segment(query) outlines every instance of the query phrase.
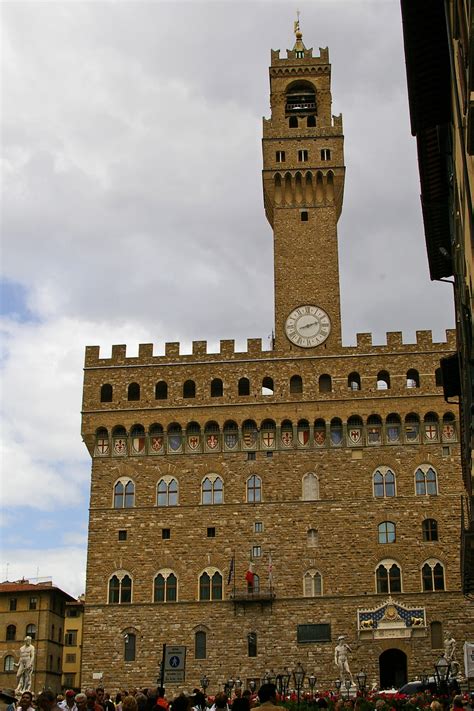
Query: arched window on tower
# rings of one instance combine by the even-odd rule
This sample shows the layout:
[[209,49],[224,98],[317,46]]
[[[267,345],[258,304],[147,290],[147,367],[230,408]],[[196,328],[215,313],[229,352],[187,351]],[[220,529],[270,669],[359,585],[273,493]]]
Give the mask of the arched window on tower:
[[183,389],[183,398],[195,398],[196,394],[196,386],[194,381],[192,380],[188,380],[184,382]]
[[256,503],[261,501],[262,493],[262,482],[260,478],[256,475],[252,475],[247,481],[247,503]]
[[211,382],[211,388],[210,386],[211,393],[211,397],[221,397],[223,394],[223,383],[222,379],[218,378],[214,378]]
[[381,370],[377,375],[377,390],[386,390],[390,389],[390,374],[385,370]]
[[238,395],[241,396],[246,396],[250,395],[250,382],[248,378],[244,377],[243,377],[239,379],[238,384]]
[[328,393],[332,391],[332,381],[331,376],[327,374],[324,374],[319,377],[319,392],[322,393]]
[[14,656],[12,655],[6,655],[4,659],[4,671],[7,672],[13,672],[15,668],[14,666],[15,660]]
[[136,655],[136,634],[133,632],[124,632],[123,636],[124,642],[124,662],[131,662],[135,661]]
[[303,391],[303,381],[300,375],[293,375],[290,379],[290,393],[302,393]]
[[406,387],[410,389],[413,388],[420,388],[420,380],[418,371],[415,369],[408,369],[406,376]]
[[14,641],[16,638],[16,626],[13,624],[9,624],[6,628],[6,638],[5,636],[6,641]]
[[261,394],[265,396],[269,396],[274,394],[274,383],[272,378],[270,377],[264,377],[262,381],[262,387]]
[[348,388],[353,391],[360,390],[361,388],[361,381],[359,373],[355,372],[353,372],[349,374],[348,379]]
[[166,400],[168,397],[168,387],[166,382],[164,381],[160,381],[156,383],[155,388],[155,399],[158,400]]
[[425,542],[438,541],[438,524],[436,520],[431,518],[429,518],[422,521],[422,540]]
[[128,401],[139,401],[140,399],[140,386],[138,383],[134,382],[129,384],[127,398],[128,396]]
[[310,570],[305,573],[303,581],[304,595],[306,597],[318,597],[322,595],[322,577],[319,571],[314,570]]
[[113,393],[113,389],[111,384],[104,384],[101,386],[100,397],[100,401],[103,402],[112,402]]

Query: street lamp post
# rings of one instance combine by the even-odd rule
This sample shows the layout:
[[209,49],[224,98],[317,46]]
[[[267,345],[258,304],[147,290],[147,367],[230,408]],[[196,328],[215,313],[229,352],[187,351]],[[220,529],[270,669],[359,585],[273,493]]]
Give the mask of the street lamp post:
[[350,697],[351,680],[350,679],[346,679],[344,682],[344,684],[346,691],[346,699],[348,700]]
[[293,673],[294,680],[297,692],[297,707],[299,711],[300,705],[300,696],[301,690],[303,686],[305,675],[305,671],[300,662],[298,662],[296,667]]
[[312,673],[308,678],[309,688],[310,686],[311,698],[312,703],[314,700],[314,690],[316,683],[316,676]]
[[341,688],[341,684],[342,684],[341,680],[339,678],[337,679],[336,679],[334,683],[337,693],[339,694]]
[[242,682],[240,678],[240,676],[237,676],[236,680],[235,678],[235,688],[240,690],[242,686]]
[[253,695],[254,692],[255,694],[256,687],[256,683],[254,679],[251,679],[249,682],[249,688]]
[[448,694],[448,683],[450,668],[450,664],[443,654],[442,654],[437,663],[434,665],[435,669],[437,687],[440,694]]
[[[200,684],[203,691],[205,698],[207,695],[206,691],[209,685],[209,679],[206,674],[201,675]],[[204,704],[205,706],[205,701]]]
[[360,693],[363,697],[365,693],[367,676],[365,672],[363,670],[359,670],[361,671],[356,675],[357,682],[359,689]]

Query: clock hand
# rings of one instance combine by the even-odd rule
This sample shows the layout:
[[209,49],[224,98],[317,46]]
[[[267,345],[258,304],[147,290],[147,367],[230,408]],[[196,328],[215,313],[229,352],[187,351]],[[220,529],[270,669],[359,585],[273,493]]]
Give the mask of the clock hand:
[[308,324],[301,326],[301,329],[306,329],[311,327],[318,323],[317,322],[316,320]]

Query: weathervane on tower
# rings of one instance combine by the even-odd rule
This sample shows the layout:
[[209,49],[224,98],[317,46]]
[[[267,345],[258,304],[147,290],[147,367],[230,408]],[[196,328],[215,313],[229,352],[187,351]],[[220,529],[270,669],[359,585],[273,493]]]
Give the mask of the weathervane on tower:
[[298,8],[296,12],[297,16],[297,20],[295,21],[294,22],[294,34],[297,35],[300,33],[300,20],[299,22],[300,12]]

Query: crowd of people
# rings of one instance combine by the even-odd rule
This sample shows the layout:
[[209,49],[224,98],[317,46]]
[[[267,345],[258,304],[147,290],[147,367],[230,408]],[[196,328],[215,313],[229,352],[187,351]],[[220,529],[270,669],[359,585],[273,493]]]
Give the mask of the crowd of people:
[[[248,690],[235,689],[233,697],[224,692],[219,692],[213,697],[208,697],[202,690],[195,688],[192,694],[180,693],[168,702],[163,688],[132,689],[118,693],[113,698],[101,687],[94,689],[90,688],[78,693],[73,690],[67,690],[64,695],[57,695],[49,690],[42,691],[35,699],[31,691],[24,691],[18,700],[13,690],[3,689],[0,693],[0,711],[249,711],[256,707],[265,711],[281,710],[283,703],[291,706],[295,702],[291,699],[279,699],[274,683],[265,683],[259,689],[257,695]],[[450,697],[432,698],[425,694],[400,700],[400,699],[360,695],[355,698],[344,699],[330,693],[312,696],[310,705],[313,711],[396,711],[401,708],[420,711],[474,711],[469,695],[455,694]]]

